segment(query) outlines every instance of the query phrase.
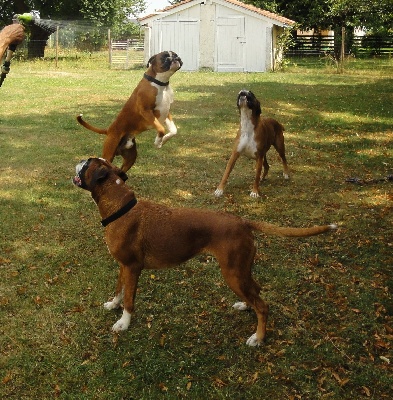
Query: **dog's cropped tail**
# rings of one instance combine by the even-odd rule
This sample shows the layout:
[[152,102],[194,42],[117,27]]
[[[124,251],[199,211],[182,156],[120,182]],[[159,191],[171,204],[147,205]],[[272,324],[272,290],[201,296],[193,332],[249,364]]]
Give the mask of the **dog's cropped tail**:
[[253,230],[257,230],[270,235],[275,235],[287,237],[303,237],[312,236],[328,232],[337,229],[337,225],[333,224],[306,228],[281,227],[276,225],[263,222],[254,222],[248,221],[250,224]]
[[79,123],[87,129],[97,133],[100,134],[107,134],[107,130],[105,129],[103,129],[97,128],[89,124],[85,121],[83,120],[82,115],[83,114],[79,114],[76,119]]

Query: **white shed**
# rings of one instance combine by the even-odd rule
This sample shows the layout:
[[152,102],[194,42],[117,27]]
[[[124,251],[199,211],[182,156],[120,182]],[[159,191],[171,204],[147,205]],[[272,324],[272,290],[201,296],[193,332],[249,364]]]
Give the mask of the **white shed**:
[[183,59],[183,70],[194,71],[205,68],[220,72],[262,72],[274,69],[274,62],[276,50],[276,38],[282,32],[284,28],[293,25],[294,21],[236,0],[185,0],[180,3],[164,8],[163,10],[139,19],[140,24],[145,28],[145,61],[151,56],[164,50],[173,50]]

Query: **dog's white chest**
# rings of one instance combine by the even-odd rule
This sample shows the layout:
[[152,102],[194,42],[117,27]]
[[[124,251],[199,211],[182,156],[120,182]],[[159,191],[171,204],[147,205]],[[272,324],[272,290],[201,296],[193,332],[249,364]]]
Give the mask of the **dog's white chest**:
[[162,124],[163,123],[167,117],[169,113],[171,104],[173,103],[174,97],[173,92],[170,86],[169,84],[168,86],[164,87],[158,87],[158,92],[156,98],[156,105],[155,110],[157,110],[160,112],[160,116],[159,120]]
[[241,154],[249,158],[256,159],[257,146],[255,141],[254,132],[254,126],[251,121],[251,112],[243,111],[242,109],[241,113],[240,124],[240,136],[237,151]]

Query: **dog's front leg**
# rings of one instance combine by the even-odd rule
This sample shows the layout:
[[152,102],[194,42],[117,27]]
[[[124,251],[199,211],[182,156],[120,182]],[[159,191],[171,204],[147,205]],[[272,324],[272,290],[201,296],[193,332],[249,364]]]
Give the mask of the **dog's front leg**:
[[134,309],[134,304],[137,286],[138,280],[142,269],[137,266],[122,266],[122,278],[124,298],[124,307],[122,317],[113,325],[112,330],[116,332],[127,330],[131,320],[131,316]]
[[224,189],[230,174],[236,162],[240,155],[240,153],[234,150],[228,162],[221,181],[216,190],[215,193],[214,193],[216,197],[219,197],[223,195]]
[[162,142],[161,146],[166,143],[169,139],[177,134],[177,128],[172,119],[172,117],[169,113],[168,116],[165,121],[166,127],[167,125],[168,133],[162,138]]
[[154,128],[156,129],[157,133],[157,135],[154,144],[157,148],[161,148],[163,144],[163,140],[165,133],[165,129],[163,126],[155,116],[154,123]]

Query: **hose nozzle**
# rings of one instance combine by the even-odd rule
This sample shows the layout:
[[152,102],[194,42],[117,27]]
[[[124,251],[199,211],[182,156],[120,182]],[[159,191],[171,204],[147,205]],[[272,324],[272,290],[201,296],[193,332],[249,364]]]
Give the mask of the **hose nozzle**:
[[28,13],[18,14],[14,15],[14,20],[16,20],[20,23],[26,26],[31,25],[35,23],[36,19],[39,19],[39,13],[33,10],[34,11],[32,11]]

